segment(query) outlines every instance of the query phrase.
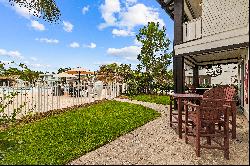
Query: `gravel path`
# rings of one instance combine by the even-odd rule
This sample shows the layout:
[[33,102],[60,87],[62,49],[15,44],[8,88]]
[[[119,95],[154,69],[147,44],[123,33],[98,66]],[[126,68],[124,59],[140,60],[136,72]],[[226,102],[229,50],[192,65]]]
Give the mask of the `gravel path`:
[[154,109],[162,114],[162,116],[144,125],[129,133],[124,135],[109,143],[95,150],[90,152],[75,160],[69,163],[69,165],[104,165],[139,164],[144,165],[179,164],[217,164],[221,165],[230,164],[236,165],[249,164],[249,129],[248,122],[244,116],[238,116],[237,121],[237,140],[230,140],[230,160],[225,160],[223,156],[223,151],[201,149],[201,158],[196,157],[193,145],[184,143],[184,139],[179,139],[175,131],[169,127],[169,113],[164,105],[150,103],[137,101],[133,101],[126,99],[114,99],[119,101],[128,102],[142,105]]

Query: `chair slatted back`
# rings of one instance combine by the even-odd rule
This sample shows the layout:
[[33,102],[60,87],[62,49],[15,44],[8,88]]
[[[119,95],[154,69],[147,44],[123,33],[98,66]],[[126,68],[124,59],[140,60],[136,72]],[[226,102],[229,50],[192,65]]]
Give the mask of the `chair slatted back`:
[[220,85],[222,86],[215,87],[211,89],[204,92],[203,97],[203,98],[218,99],[233,100],[236,96],[236,89],[232,86],[224,85]]
[[233,86],[228,86],[230,87],[226,87],[224,90],[225,95],[226,93],[226,98],[225,96],[226,100],[233,100],[235,98],[236,94],[236,90]]
[[203,95],[203,98],[218,99],[225,99],[226,96],[224,92],[224,88],[220,86],[219,87],[215,87],[211,89],[205,91]]

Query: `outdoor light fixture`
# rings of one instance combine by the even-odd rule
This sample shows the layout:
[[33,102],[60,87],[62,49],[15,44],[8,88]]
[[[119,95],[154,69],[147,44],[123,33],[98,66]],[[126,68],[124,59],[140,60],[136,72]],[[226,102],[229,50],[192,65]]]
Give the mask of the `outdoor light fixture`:
[[208,76],[215,77],[219,75],[221,75],[222,71],[222,69],[221,65],[218,65],[214,68],[212,68],[212,65],[209,65],[205,68],[207,69],[206,73]]

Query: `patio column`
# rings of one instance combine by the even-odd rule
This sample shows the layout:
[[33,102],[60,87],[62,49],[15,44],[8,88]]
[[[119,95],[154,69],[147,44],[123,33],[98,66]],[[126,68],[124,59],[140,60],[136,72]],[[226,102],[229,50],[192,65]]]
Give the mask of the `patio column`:
[[[184,7],[184,0],[175,0],[174,3],[174,45],[177,45],[182,43],[183,41],[183,25]],[[183,93],[184,91],[184,57],[180,56],[176,56],[174,50],[173,61],[173,67],[174,85],[174,92],[177,93]]]
[[174,56],[173,59],[173,68],[174,84],[174,92],[177,93],[184,93],[184,57],[182,56]]
[[184,0],[175,0],[174,3],[174,45],[175,45],[179,44],[183,42],[183,22],[184,18],[183,20],[184,14]]
[[196,64],[194,68],[193,66],[193,84],[194,88],[198,88],[199,86],[199,72],[198,67]]

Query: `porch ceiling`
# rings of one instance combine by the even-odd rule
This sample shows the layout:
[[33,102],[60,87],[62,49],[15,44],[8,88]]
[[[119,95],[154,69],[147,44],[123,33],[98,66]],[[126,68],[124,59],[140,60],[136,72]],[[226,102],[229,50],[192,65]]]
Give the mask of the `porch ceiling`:
[[222,64],[237,63],[242,59],[242,55],[248,54],[247,53],[247,48],[245,47],[238,47],[240,48],[229,49],[211,52],[202,53],[196,54],[186,55],[184,56],[185,60],[185,63],[190,66],[198,65],[199,66],[204,66],[210,64],[214,64],[214,65],[218,64]]
[[191,12],[193,16],[193,18],[197,18],[201,17],[202,13],[202,5],[201,7],[202,0],[185,0],[185,2],[188,6],[188,7]]

